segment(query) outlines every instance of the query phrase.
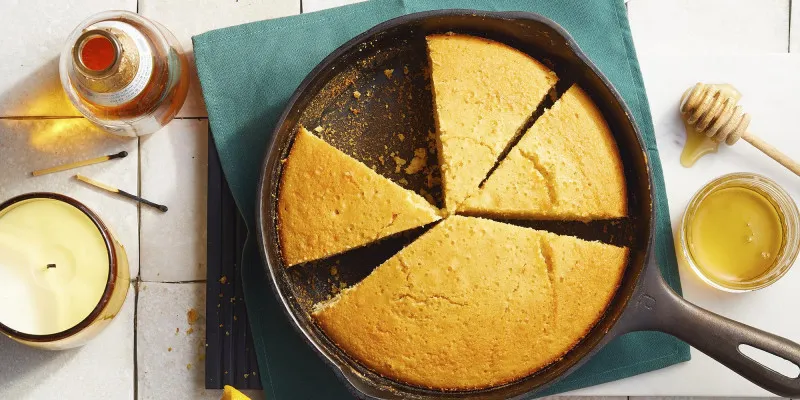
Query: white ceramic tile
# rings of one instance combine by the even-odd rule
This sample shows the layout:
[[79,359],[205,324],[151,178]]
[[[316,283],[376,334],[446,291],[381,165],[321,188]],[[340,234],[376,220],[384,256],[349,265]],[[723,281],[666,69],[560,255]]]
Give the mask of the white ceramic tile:
[[628,3],[628,11],[635,44],[638,53],[681,54],[725,54],[787,52],[789,27],[789,0],[633,0]]
[[4,60],[0,64],[0,116],[59,116],[78,115],[65,96],[61,87],[58,72],[58,58],[68,35],[81,21],[93,14],[107,10],[120,9],[136,11],[136,0],[2,0],[0,4],[0,60]]
[[63,351],[47,351],[35,349],[22,345],[2,335],[0,337],[0,398],[19,400],[86,399],[134,400],[134,320],[135,296],[133,288],[130,288],[126,301],[118,315],[99,335],[80,348]]
[[[89,186],[74,179],[74,175],[78,173],[132,193],[138,193],[138,145],[136,139],[124,138],[105,133],[82,118],[64,119],[30,120],[0,120],[0,202],[20,194],[38,191],[61,193],[75,198],[97,213],[126,249],[132,277],[137,276],[139,268],[138,208],[135,202]],[[72,170],[36,177],[31,176],[31,171],[119,152],[124,150],[130,154],[125,158]]]
[[166,214],[146,206],[141,208],[141,278],[146,281],[179,281],[202,280],[206,279],[206,214],[208,147],[208,124],[206,120],[181,119],[173,121],[161,131],[141,139],[141,192],[143,197],[155,202],[167,205],[169,209]]
[[[219,400],[221,390],[204,390],[205,320],[205,283],[167,283],[145,282],[140,284],[137,319],[138,400],[159,400],[163,399],[178,400]],[[254,399],[263,399],[262,391],[250,391],[245,393]],[[191,309],[196,311],[198,317],[193,323],[189,322],[187,315]]]
[[335,7],[361,2],[366,0],[302,0],[303,13],[313,12]]
[[[192,50],[191,36],[215,29],[255,21],[290,15],[298,14],[300,10],[300,0],[275,0],[271,1],[251,0],[187,0],[183,1],[165,0],[139,0],[139,13],[144,16],[156,20],[164,25],[175,34],[187,52]],[[206,111],[202,98],[193,60],[193,55],[190,55],[192,70],[191,77],[192,81],[186,103],[179,113],[179,117],[206,116]]]
[[[691,196],[707,182],[726,173],[737,172],[755,172],[768,176],[783,186],[797,202],[800,198],[800,187],[796,176],[742,141],[730,147],[721,148],[718,153],[705,156],[690,170],[679,165],[679,157],[685,135],[677,108],[681,93],[697,82],[730,82],[744,94],[740,104],[752,115],[751,130],[795,159],[800,159],[800,137],[796,133],[796,127],[800,125],[800,99],[796,95],[800,89],[800,77],[796,73],[800,68],[800,55],[791,54],[740,56],[668,56],[646,55],[640,58],[651,107],[660,155],[663,166],[673,229],[677,229],[678,222]],[[690,271],[682,269],[681,274],[684,296],[691,302],[725,316],[800,343],[800,319],[786,317],[786,308],[777,305],[800,303],[800,270],[799,261],[782,279],[768,288],[745,294],[728,294],[706,286]],[[767,396],[771,395],[693,348],[691,361],[639,376],[578,391],[581,395],[730,396]]]

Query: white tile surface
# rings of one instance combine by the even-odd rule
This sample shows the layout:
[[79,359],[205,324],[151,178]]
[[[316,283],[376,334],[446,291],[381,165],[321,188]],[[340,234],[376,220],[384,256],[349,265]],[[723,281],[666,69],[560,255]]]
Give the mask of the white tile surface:
[[12,400],[91,399],[134,400],[134,373],[133,360],[134,338],[134,291],[131,287],[121,311],[109,325],[96,337],[81,348],[62,351],[48,351],[35,349],[19,344],[1,334],[0,338],[0,398]]
[[[138,328],[137,334],[138,384],[139,400],[159,400],[163,399],[178,400],[219,400],[221,390],[204,390],[205,318],[205,283],[187,283],[181,284],[145,282],[140,285],[137,320]],[[193,309],[199,314],[197,320],[190,324],[186,314]],[[261,391],[251,391],[245,393],[255,400],[264,398]]]
[[[270,1],[252,0],[186,0],[182,1],[168,0],[139,0],[139,13],[144,16],[156,20],[164,25],[175,34],[187,52],[192,50],[191,36],[215,29],[260,20],[298,14],[300,10],[300,0],[274,0]],[[192,80],[186,103],[177,116],[181,117],[205,116],[206,112],[195,70],[191,75]],[[193,53],[189,57],[194,70]]]
[[[31,120],[0,120],[0,200],[4,201],[19,194],[38,191],[61,193],[75,198],[97,213],[126,249],[132,277],[137,276],[139,267],[138,209],[136,203],[79,182],[72,177],[78,173],[132,193],[138,193],[138,145],[136,139],[124,138],[104,133],[82,118]],[[36,177],[30,175],[31,171],[119,152],[124,150],[130,154],[125,158],[72,170]]]
[[161,131],[141,139],[141,192],[143,197],[168,206],[170,211],[163,213],[149,207],[141,207],[141,278],[146,281],[179,281],[202,280],[206,279],[206,215],[208,144],[208,124],[206,120],[174,120]]
[[789,27],[789,0],[633,0],[628,3],[628,12],[637,53],[682,54],[727,54],[787,52]]
[[361,2],[366,0],[302,0],[303,13],[313,12],[335,7]]
[[[796,176],[742,141],[730,147],[721,148],[718,153],[705,156],[691,170],[679,166],[679,156],[685,136],[677,109],[679,99],[683,91],[698,81],[712,83],[725,82],[733,84],[743,95],[741,105],[752,115],[751,130],[795,159],[800,159],[800,137],[796,133],[796,127],[800,125],[800,99],[795,95],[800,89],[800,77],[796,73],[800,68],[800,55],[792,54],[729,56],[662,56],[650,55],[641,57],[642,69],[653,115],[656,134],[666,183],[673,229],[677,229],[679,219],[691,196],[707,182],[726,173],[745,171],[766,175],[781,184],[797,202],[800,197],[800,185]],[[800,343],[800,319],[786,317],[786,308],[776,305],[800,303],[800,270],[799,261],[782,279],[768,288],[745,294],[729,294],[707,287],[690,271],[681,269],[681,277],[685,297],[693,303],[725,316]],[[766,392],[693,348],[691,361],[647,374],[579,391],[580,394],[616,395],[771,396]]]
[[136,11],[136,0],[2,0],[0,4],[0,61],[0,103],[0,116],[54,116],[79,115],[66,98],[61,88],[58,72],[58,58],[68,35],[80,22],[91,15],[101,11],[117,9]]

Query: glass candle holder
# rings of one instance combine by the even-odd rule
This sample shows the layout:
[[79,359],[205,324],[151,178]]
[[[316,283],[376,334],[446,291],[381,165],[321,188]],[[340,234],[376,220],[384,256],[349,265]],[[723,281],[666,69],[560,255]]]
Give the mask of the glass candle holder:
[[0,205],[0,332],[21,343],[46,350],[60,350],[81,346],[102,331],[118,313],[124,303],[130,283],[129,268],[125,250],[95,213],[75,199],[55,193],[29,193],[11,199]]

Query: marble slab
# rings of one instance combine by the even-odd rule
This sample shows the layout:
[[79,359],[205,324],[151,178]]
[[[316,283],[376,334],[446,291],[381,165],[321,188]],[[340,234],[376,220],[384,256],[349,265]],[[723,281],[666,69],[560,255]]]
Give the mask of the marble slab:
[[[73,197],[95,211],[126,249],[132,277],[138,276],[139,264],[139,220],[137,203],[132,201],[87,185],[73,178],[77,173],[132,193],[138,193],[138,139],[124,138],[105,133],[81,117],[64,119],[0,120],[0,202],[17,195],[30,192],[55,192]],[[123,150],[128,152],[128,157],[67,171],[36,177],[31,176],[32,171],[119,152]]]
[[68,35],[81,21],[98,12],[109,10],[121,10],[136,11],[136,0],[4,0],[0,2],[0,61],[0,103],[0,117],[9,116],[70,116],[79,114],[69,102],[61,87],[58,70],[58,59]]
[[0,398],[12,400],[95,399],[134,400],[134,324],[135,292],[131,286],[121,311],[109,325],[96,337],[81,348],[62,351],[50,351],[34,349],[16,342],[0,334]]
[[630,0],[628,4],[628,12],[637,53],[680,54],[728,54],[788,52],[789,12],[789,0],[649,0]]

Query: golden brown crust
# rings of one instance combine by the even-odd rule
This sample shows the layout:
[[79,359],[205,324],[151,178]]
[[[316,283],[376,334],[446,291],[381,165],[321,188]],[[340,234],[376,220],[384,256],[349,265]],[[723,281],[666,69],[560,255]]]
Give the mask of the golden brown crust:
[[387,236],[423,225],[440,219],[438,211],[419,195],[403,188],[320,139],[301,127],[283,168],[278,201],[278,219],[280,244],[285,264],[289,266],[326,257],[359,247]]
[[617,218],[627,216],[627,192],[622,163],[614,138],[600,111],[585,92],[576,85],[571,88],[531,127],[489,178],[478,192],[465,201],[459,211],[506,217],[585,220]]
[[446,209],[453,211],[474,191],[495,163],[497,158],[557,80],[556,75],[546,67],[526,54],[503,44],[482,38],[457,34],[429,35],[427,40],[431,71],[438,136],[439,158],[442,175]]
[[559,358],[583,337],[600,316],[613,295],[624,267],[626,249],[556,235],[478,218],[451,216],[376,269],[370,276],[332,301],[315,309],[314,316],[325,332],[346,352],[370,368],[387,377],[419,386],[449,390],[474,389],[499,385],[527,376]]

